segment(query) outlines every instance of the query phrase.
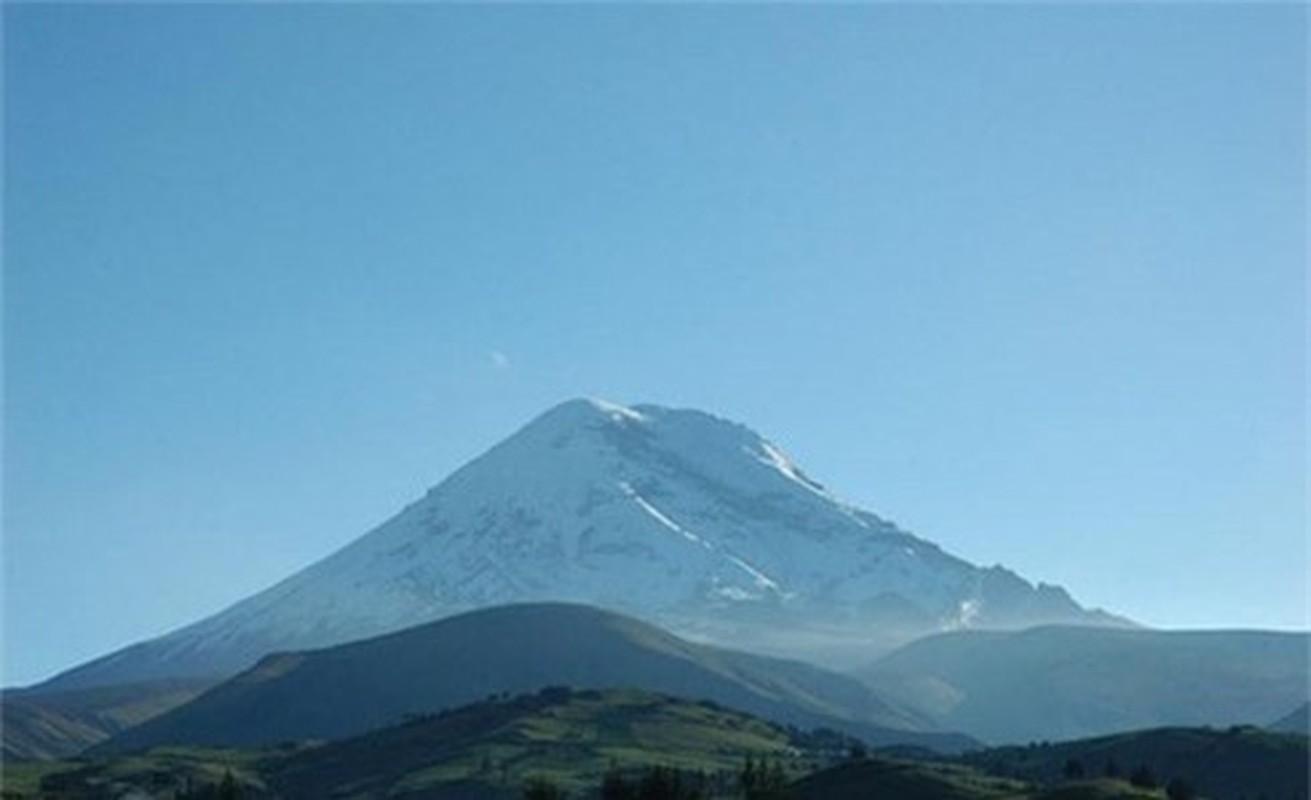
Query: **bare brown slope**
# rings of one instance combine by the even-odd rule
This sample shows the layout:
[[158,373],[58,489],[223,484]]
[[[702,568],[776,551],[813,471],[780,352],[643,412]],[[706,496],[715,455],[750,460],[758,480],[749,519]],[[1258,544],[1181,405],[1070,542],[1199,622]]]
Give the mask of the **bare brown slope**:
[[62,758],[74,755],[122,731],[190,701],[214,683],[202,680],[169,680],[64,692],[48,692],[29,690],[8,690],[0,694],[0,716],[2,720],[3,758],[9,760]]

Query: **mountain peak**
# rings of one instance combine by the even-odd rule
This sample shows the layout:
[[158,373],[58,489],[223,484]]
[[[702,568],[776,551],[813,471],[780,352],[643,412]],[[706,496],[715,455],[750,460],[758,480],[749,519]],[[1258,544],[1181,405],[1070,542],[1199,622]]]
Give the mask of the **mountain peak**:
[[[638,616],[684,634],[798,656],[798,641],[816,642],[816,631],[868,656],[871,639],[889,644],[928,632],[975,626],[1015,626],[1044,622],[1099,622],[1061,591],[1040,590],[1016,574],[976,567],[868,512],[839,501],[792,462],[778,446],[744,425],[698,411],[582,398],[556,405],[430,490],[424,497],[346,547],[278,584],[206,620],[106,661],[101,671],[134,670],[137,678],[241,669],[271,650],[320,647],[379,634],[472,610],[513,603],[555,601],[582,602]],[[139,661],[153,661],[143,675]]]
[[746,426],[697,409],[669,407],[651,403],[627,405],[596,397],[582,397],[563,401],[537,416],[521,429],[520,433],[528,431],[542,431],[550,433],[563,433],[582,428],[596,429],[611,425],[623,428],[639,426],[670,432],[676,430],[712,437],[706,444],[749,444],[763,439],[760,435]]
[[604,422],[627,423],[638,423],[646,421],[644,415],[632,408],[604,399],[592,397],[582,397],[564,401],[552,407],[535,418],[528,427],[542,425],[554,427],[565,427],[594,424]]
[[[551,472],[551,483],[603,480],[608,473],[611,485],[623,484],[634,470],[680,471],[696,475],[703,480],[756,493],[783,490],[788,487],[765,486],[781,478],[811,492],[826,496],[822,487],[805,476],[778,447],[744,425],[693,409],[675,409],[648,403],[630,406],[594,398],[566,400],[540,415],[471,466],[501,476],[512,474],[526,481],[525,472]],[[486,461],[496,461],[496,470],[488,469]]]

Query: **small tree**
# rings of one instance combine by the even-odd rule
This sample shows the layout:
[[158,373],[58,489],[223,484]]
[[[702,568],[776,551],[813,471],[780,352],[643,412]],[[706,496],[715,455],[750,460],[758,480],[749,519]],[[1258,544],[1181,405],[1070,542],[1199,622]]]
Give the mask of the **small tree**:
[[770,765],[765,775],[765,788],[767,797],[780,797],[784,796],[788,782],[786,774],[781,764],[778,760],[774,760]]
[[238,800],[241,796],[240,788],[231,770],[227,769],[217,788],[216,796],[218,800]]
[[524,788],[524,800],[565,800],[567,794],[554,783],[545,777],[535,776],[527,781]]
[[742,773],[741,782],[742,793],[746,800],[772,800],[787,796],[787,777],[779,761],[768,762],[763,759],[754,763],[749,756]]
[[683,793],[681,776],[678,771],[671,768],[656,765],[648,768],[643,775],[638,786],[637,796],[638,800],[681,800]]
[[755,789],[759,781],[759,773],[756,765],[751,755],[747,754],[745,761],[739,777],[740,788],[744,796],[750,796],[751,792]]
[[1129,779],[1131,784],[1136,787],[1148,789],[1153,789],[1157,787],[1157,780],[1154,773],[1148,765],[1140,765],[1131,774]]
[[1187,781],[1181,778],[1175,777],[1168,782],[1166,789],[1166,793],[1169,800],[1195,800],[1196,793],[1192,785]]
[[601,789],[601,800],[636,800],[637,794],[636,788],[627,781],[616,763],[612,762],[603,778]]

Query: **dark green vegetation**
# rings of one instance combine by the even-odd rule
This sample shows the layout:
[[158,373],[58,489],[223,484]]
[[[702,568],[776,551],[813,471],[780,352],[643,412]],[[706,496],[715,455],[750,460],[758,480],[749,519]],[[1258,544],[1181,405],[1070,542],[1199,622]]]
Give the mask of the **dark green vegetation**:
[[964,762],[990,772],[1048,784],[1064,777],[1120,777],[1154,787],[1169,787],[1172,781],[1184,783],[1198,795],[1219,800],[1258,800],[1307,800],[1311,749],[1305,736],[1275,733],[1252,727],[1236,727],[1222,730],[1199,728],[1171,728],[1134,732],[1065,743],[996,748],[963,757]]
[[994,748],[951,758],[931,757],[920,761],[879,759],[856,760],[806,776],[795,785],[798,799],[841,800],[848,798],[893,797],[900,800],[1126,800],[1153,798],[1160,800],[1308,800],[1308,771],[1311,767],[1311,744],[1305,736],[1272,733],[1251,727],[1227,729],[1177,728],[1143,731],[1063,743]]
[[3,721],[3,760],[62,758],[73,755],[135,725],[179,706],[194,698],[213,682],[202,680],[167,680],[136,684],[59,692],[44,692],[28,690],[7,690],[0,694],[0,717]]
[[1240,632],[1173,632],[1100,628],[1046,627],[1017,632],[959,632],[924,638],[894,652],[859,674],[883,696],[898,698],[950,730],[958,730],[993,744],[1076,738],[1170,725],[1191,726],[1269,723],[1307,700],[1309,635],[1298,633]]
[[877,796],[909,800],[990,800],[994,798],[1014,798],[1025,796],[1028,787],[1021,782],[991,777],[971,769],[952,764],[878,758],[862,758],[808,775],[796,783],[794,795],[799,800],[860,800]]
[[971,745],[969,738],[932,731],[930,723],[891,704],[854,679],[808,665],[693,644],[631,618],[585,606],[535,603],[474,612],[377,638],[321,650],[274,655],[188,704],[125,732],[101,747],[115,752],[161,745],[251,746],[287,740],[336,739],[392,724],[413,713],[427,713],[463,705],[493,694],[530,692],[551,685],[603,688],[630,686],[691,698],[703,698],[777,722],[805,728],[824,726],[844,730],[874,743],[909,743],[956,751]]
[[872,798],[887,798],[897,800],[1170,800],[1163,790],[1138,787],[1123,779],[1061,779],[1045,785],[994,776],[978,770],[956,764],[876,758],[848,762],[804,777],[791,786],[788,797],[794,800],[868,800]]

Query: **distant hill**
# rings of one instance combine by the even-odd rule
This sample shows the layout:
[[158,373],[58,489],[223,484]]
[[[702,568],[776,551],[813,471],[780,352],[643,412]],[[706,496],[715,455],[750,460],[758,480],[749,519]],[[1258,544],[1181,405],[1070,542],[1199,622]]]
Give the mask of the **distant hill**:
[[1307,735],[1311,735],[1311,703],[1303,703],[1300,707],[1267,726],[1272,731]]
[[895,697],[946,727],[996,744],[1076,738],[1169,725],[1265,724],[1307,701],[1308,673],[1308,634],[1246,631],[1159,631],[1082,627],[1044,627],[1018,632],[965,631],[924,638],[898,650],[857,673],[883,696]]
[[165,680],[128,685],[59,692],[40,692],[25,690],[7,690],[0,694],[0,733],[4,760],[61,758],[76,754],[132,726],[177,707],[197,696],[213,682],[202,680]]
[[1144,766],[1160,787],[1177,778],[1188,782],[1199,795],[1215,800],[1237,800],[1263,797],[1267,800],[1306,800],[1308,796],[1308,768],[1311,763],[1311,747],[1306,736],[1273,733],[1254,727],[1235,727],[1227,729],[1171,728],[1131,732],[1085,740],[1031,746],[995,748],[961,757],[963,762],[990,772],[1043,783],[1059,782],[1073,761],[1088,778],[1104,776],[1109,772],[1125,778]]
[[712,701],[775,721],[805,727],[827,726],[854,734],[874,743],[908,743],[955,751],[973,744],[967,737],[935,732],[926,720],[890,704],[856,680],[811,666],[689,643],[646,623],[586,606],[563,604],[532,604],[479,611],[381,637],[322,650],[269,656],[254,668],[218,686],[188,704],[120,734],[102,747],[117,751],[163,745],[250,746],[289,740],[337,739],[393,724],[405,716],[463,705],[495,694],[530,692],[552,684],[597,689],[631,687]]

